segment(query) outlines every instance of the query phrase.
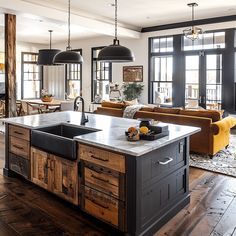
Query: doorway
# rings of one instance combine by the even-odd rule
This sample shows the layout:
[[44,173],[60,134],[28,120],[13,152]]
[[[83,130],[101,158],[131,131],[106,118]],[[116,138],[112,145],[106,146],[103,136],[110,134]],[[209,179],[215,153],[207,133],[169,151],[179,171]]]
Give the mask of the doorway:
[[185,57],[185,103],[186,107],[191,108],[196,108],[215,109],[220,110],[222,102],[222,53],[214,53],[203,51],[198,52],[188,53]]

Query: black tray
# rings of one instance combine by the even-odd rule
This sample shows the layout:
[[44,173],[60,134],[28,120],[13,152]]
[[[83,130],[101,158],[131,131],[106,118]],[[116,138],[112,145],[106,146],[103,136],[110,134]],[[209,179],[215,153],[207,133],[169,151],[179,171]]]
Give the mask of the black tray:
[[145,140],[151,141],[161,138],[165,136],[168,136],[169,135],[169,131],[164,131],[160,133],[153,133],[149,135],[141,134],[140,135],[140,139]]
[[[140,135],[140,139],[142,140],[146,140],[151,141],[161,138],[165,136],[168,136],[169,135],[169,131],[167,130],[168,131],[158,132],[157,133],[155,132],[149,135],[141,134]],[[125,135],[128,136],[128,132],[126,131],[125,130]]]

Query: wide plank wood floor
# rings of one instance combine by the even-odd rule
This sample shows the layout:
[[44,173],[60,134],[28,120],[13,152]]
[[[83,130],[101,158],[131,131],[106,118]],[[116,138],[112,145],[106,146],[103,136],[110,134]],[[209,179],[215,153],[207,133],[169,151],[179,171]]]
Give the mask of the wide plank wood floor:
[[[0,133],[0,236],[11,236],[15,235],[32,236],[48,235],[57,236],[63,235],[67,236],[71,235],[76,236],[96,236],[117,235],[118,233],[93,218],[88,216],[73,206],[32,184],[23,180],[14,178],[7,178],[2,175],[2,168],[4,164],[4,136]],[[236,178],[229,177],[193,168],[190,168],[190,181],[191,201],[189,205],[181,211],[155,234],[155,236],[236,236]]]

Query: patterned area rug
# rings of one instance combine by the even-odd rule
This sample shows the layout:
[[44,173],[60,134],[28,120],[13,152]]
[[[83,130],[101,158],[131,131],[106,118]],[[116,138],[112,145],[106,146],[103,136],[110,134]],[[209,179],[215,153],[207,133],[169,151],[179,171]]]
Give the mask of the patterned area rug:
[[234,130],[234,134],[231,134],[230,139],[230,144],[228,148],[223,150],[222,150],[215,155],[211,159],[209,156],[205,155],[194,154],[190,154],[190,166],[207,170],[227,175],[231,176],[236,177],[236,134]]

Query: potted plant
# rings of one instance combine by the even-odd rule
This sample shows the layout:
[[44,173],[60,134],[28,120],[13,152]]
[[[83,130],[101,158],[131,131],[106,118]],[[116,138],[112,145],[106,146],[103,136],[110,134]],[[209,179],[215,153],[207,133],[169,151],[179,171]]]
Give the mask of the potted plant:
[[138,83],[134,82],[135,83],[125,83],[123,86],[123,93],[125,100],[129,100],[127,101],[133,100],[139,98],[143,90],[144,86],[142,83]]

